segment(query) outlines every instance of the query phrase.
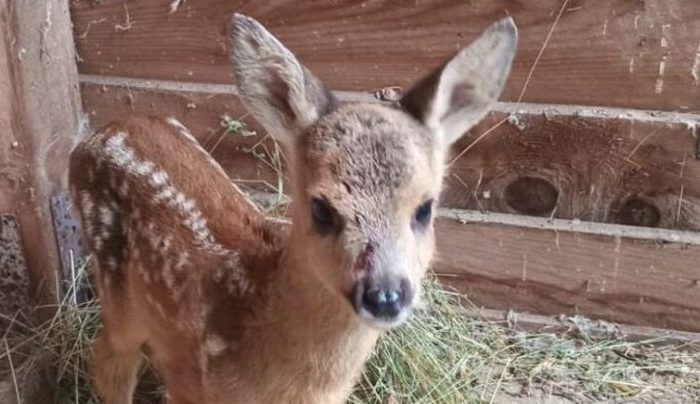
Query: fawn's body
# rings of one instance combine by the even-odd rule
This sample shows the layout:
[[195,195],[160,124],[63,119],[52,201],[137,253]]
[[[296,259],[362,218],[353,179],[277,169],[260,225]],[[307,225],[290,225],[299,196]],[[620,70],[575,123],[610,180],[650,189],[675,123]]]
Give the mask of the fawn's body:
[[[243,102],[258,120],[281,139],[289,154],[294,193],[293,224],[289,235],[257,211],[182,125],[173,119],[133,118],[109,125],[81,143],[71,155],[70,181],[89,243],[98,261],[97,286],[103,309],[104,327],[96,343],[93,373],[96,391],[108,403],[130,403],[142,350],[152,358],[163,375],[172,403],[341,403],[347,397],[381,330],[403,322],[418,299],[421,279],[433,253],[432,207],[439,195],[447,146],[482,117],[499,94],[507,75],[516,43],[513,22],[502,22],[405,96],[400,106],[357,104],[339,105],[320,83],[280,44],[255,21],[238,15],[233,22],[234,65]],[[473,73],[466,80],[456,73]]]
[[[106,329],[96,347],[96,361],[102,361],[97,380],[121,383],[110,386],[98,386],[103,392],[118,387],[117,402],[127,402],[133,388],[142,347],[146,347],[156,363],[163,367],[170,395],[182,402],[223,402],[232,396],[243,402],[273,403],[280,396],[296,403],[321,393],[342,398],[353,383],[340,375],[357,372],[373,344],[376,332],[358,321],[349,306],[333,298],[310,276],[290,276],[290,271],[306,271],[294,264],[294,256],[284,253],[285,235],[250,206],[222,170],[176,127],[161,120],[134,117],[124,123],[109,125],[75,150],[72,169],[77,200],[86,219],[86,231],[92,242],[100,268],[98,284]],[[201,243],[205,238],[183,225],[190,217],[195,226],[199,216],[207,221],[200,234],[209,233],[214,244]],[[150,161],[146,157],[164,153],[174,157],[166,161]],[[148,201],[128,198],[127,194],[149,196]],[[91,180],[103,185],[100,192],[86,191],[95,188]],[[222,379],[218,375],[226,375],[227,384],[208,384]],[[339,355],[345,360],[332,360]]]

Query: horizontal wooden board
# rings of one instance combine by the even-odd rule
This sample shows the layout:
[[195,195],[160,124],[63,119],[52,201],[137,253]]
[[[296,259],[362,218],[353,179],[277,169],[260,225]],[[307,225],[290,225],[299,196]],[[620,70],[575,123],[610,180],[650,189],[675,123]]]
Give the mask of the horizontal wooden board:
[[[503,99],[516,100],[563,3],[559,0],[516,1],[512,0],[435,0],[403,2],[389,1],[306,1],[278,0],[263,2],[204,0],[183,2],[177,11],[169,13],[168,1],[77,0],[72,2],[75,37],[80,58],[79,68],[83,73],[207,82],[231,83],[233,79],[227,49],[226,34],[231,13],[240,12],[258,18],[332,88],[344,90],[369,90],[392,86],[406,87],[474,38],[489,24],[506,15],[513,15],[519,28],[521,38],[515,65]],[[700,3],[694,0],[620,0],[601,2],[571,0],[558,22],[531,78],[524,99],[528,101],[677,110],[700,110]]]
[[[90,116],[92,126],[96,129],[115,119],[119,119],[134,113],[165,117],[172,116],[184,123],[238,184],[259,191],[271,191],[277,187],[278,175],[271,165],[271,156],[274,151],[274,145],[272,141],[264,139],[265,134],[252,118],[246,116],[244,109],[234,96],[227,95],[185,92],[169,92],[147,91],[132,88],[82,84],[81,88],[84,111]],[[225,116],[229,116],[247,124],[248,130],[255,133],[250,136],[226,133],[222,127],[222,121]],[[254,152],[251,148],[259,143]]]
[[[636,118],[583,115],[575,111],[563,112],[554,109],[541,113],[537,111],[509,113],[503,111],[495,112],[454,146],[454,155],[469,149],[451,164],[442,204],[446,207],[584,220],[681,229],[700,229],[700,161],[696,159],[697,139],[687,127],[692,122],[653,120],[649,117]],[[264,133],[246,113],[234,96],[181,91],[155,91],[124,87],[82,84],[84,106],[96,126],[130,112],[172,115],[183,121],[208,148],[214,148],[214,155],[234,178],[246,181],[264,181],[276,186],[278,174],[266,162],[245,149],[261,140]],[[220,127],[221,117],[226,114],[242,118],[259,136],[224,135]],[[263,142],[269,152],[274,150],[270,142]],[[510,118],[490,132],[503,118]]]
[[453,162],[448,180],[451,192],[445,195],[444,202],[446,206],[519,214],[655,227],[700,230],[700,162],[697,157],[697,135],[687,122],[651,122],[619,117],[588,117],[546,111],[542,114],[494,112],[454,146],[455,155],[468,150]]
[[438,251],[436,270],[443,280],[465,294],[475,304],[493,309],[511,310],[550,315],[569,315],[580,314],[609,321],[696,332],[700,331],[700,275],[695,264],[700,258],[700,245],[654,241],[573,231],[551,230],[544,219],[538,219],[542,228],[516,226],[494,222],[478,223],[465,223],[457,219],[438,219],[436,232]]

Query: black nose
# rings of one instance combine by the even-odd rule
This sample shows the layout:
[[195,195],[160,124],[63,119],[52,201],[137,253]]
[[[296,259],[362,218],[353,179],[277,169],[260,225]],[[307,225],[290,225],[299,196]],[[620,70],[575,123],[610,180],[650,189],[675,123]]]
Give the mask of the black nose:
[[377,289],[366,291],[363,296],[362,299],[363,306],[376,317],[389,318],[396,317],[400,311],[401,307],[401,293],[399,290],[391,289]]
[[409,286],[407,281],[403,281],[398,285],[372,285],[367,283],[362,286],[363,291],[361,295],[361,306],[376,318],[391,319],[396,318],[409,300],[410,296]]

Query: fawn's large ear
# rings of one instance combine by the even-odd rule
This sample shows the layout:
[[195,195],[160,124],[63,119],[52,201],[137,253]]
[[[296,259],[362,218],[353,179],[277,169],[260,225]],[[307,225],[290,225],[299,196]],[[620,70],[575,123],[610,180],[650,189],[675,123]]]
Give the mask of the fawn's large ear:
[[438,69],[424,78],[401,98],[400,102],[406,111],[437,133],[442,133],[445,145],[449,145],[458,139],[468,130],[482,119],[500,95],[510,71],[511,66],[517,47],[517,29],[512,18],[508,17],[494,24],[471,44]]
[[232,27],[230,36],[231,54],[240,99],[251,114],[271,134],[284,143],[291,143],[297,135],[330,110],[335,104],[333,97],[320,80],[310,73],[285,46],[255,20],[236,13],[232,20]]

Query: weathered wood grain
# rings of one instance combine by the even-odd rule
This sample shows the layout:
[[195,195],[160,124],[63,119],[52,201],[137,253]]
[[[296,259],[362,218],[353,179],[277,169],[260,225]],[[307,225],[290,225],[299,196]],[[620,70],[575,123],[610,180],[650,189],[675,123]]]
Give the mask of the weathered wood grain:
[[[39,305],[54,305],[57,301],[56,290],[59,261],[49,205],[50,194],[65,185],[62,180],[68,167],[68,157],[74,138],[80,131],[81,115],[77,69],[74,63],[75,51],[70,24],[68,0],[48,0],[38,3],[0,0],[0,124],[0,209],[15,216],[19,223],[31,290]],[[50,309],[37,314],[37,320],[43,320],[42,315],[53,316]]]
[[[552,113],[517,113],[495,112],[460,141],[453,149],[456,156],[504,118],[509,118],[452,163],[442,203],[447,207],[552,217],[680,229],[700,229],[700,162],[695,158],[697,140],[687,125],[692,122],[650,122],[633,118],[578,116],[576,112],[562,113],[552,108]],[[262,180],[276,185],[277,175],[266,163],[244,149],[261,140],[263,132],[249,116],[243,119],[260,136],[248,137],[224,135],[219,125],[223,114],[239,117],[245,116],[245,111],[233,96],[190,92],[162,92],[83,84],[83,101],[96,126],[132,111],[176,116],[192,129],[196,136],[209,148],[222,139],[213,154],[234,178],[251,181]],[[273,147],[267,142],[268,152]]]
[[[521,40],[513,72],[503,99],[516,100],[562,4],[560,0],[521,1],[517,0],[436,0],[403,2],[393,1],[306,1],[278,0],[263,2],[204,0],[184,2],[176,12],[169,14],[168,1],[144,0],[138,2],[75,0],[72,9],[81,72],[86,73],[207,82],[231,83],[232,78],[226,40],[229,19],[233,12],[245,13],[262,21],[315,72],[336,90],[368,90],[391,86],[407,86],[478,35],[487,25],[506,15],[512,15],[519,27]],[[524,100],[531,101],[676,110],[700,110],[700,3],[694,0],[632,0],[594,1],[572,0],[564,11],[531,79]]]
[[493,223],[463,223],[455,219],[439,219],[436,228],[438,258],[435,267],[442,279],[462,292],[475,304],[493,309],[514,310],[548,315],[577,314],[617,322],[688,331],[700,331],[700,277],[695,263],[700,259],[700,245],[662,242],[548,229],[546,219],[539,219],[543,228],[530,228]]
[[[278,174],[271,165],[271,155],[275,149],[272,140],[264,140],[265,132],[247,113],[236,97],[228,95],[185,92],[169,92],[147,91],[131,88],[82,84],[81,89],[84,110],[90,116],[92,128],[96,129],[111,121],[133,113],[165,117],[173,116],[186,125],[203,145],[238,184],[256,190],[269,192],[278,187]],[[221,125],[224,115],[241,120],[254,135],[250,136],[226,133]],[[254,153],[251,148],[260,142]]]
[[444,202],[446,206],[511,213],[655,227],[699,230],[700,226],[700,162],[697,158],[697,136],[687,122],[672,123],[648,122],[625,118],[596,118],[550,113],[543,114],[521,113],[507,114],[499,112],[493,113],[459,142],[454,149],[457,154],[471,145],[484,133],[497,125],[496,129],[479,141],[453,163],[448,181],[451,191],[445,195]]

